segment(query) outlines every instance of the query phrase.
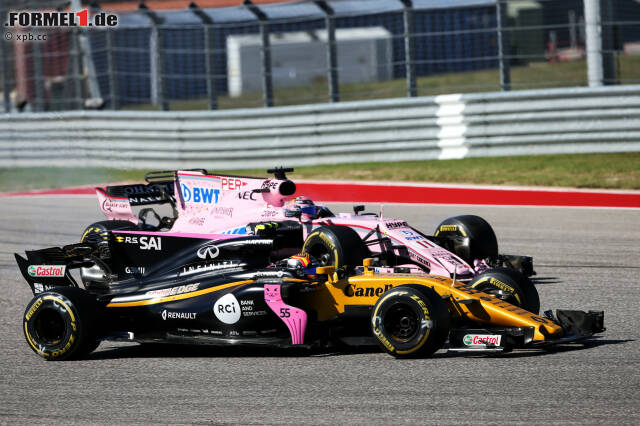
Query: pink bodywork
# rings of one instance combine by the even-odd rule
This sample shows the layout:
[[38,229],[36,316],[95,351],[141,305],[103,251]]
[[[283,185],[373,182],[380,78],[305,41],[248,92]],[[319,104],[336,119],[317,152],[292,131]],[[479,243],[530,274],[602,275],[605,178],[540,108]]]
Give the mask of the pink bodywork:
[[[423,265],[431,274],[447,276],[469,276],[474,274],[474,268],[452,253],[427,239],[403,220],[384,218],[374,215],[361,215],[342,213],[332,217],[317,219],[307,218],[305,214],[301,219],[290,218],[285,215],[285,202],[291,198],[280,194],[280,187],[287,182],[283,180],[209,175],[192,171],[178,171],[175,178],[175,194],[178,216],[170,232],[174,234],[190,234],[209,235],[213,238],[219,238],[219,234],[246,235],[246,225],[253,222],[280,222],[285,220],[301,220],[304,239],[316,227],[332,224],[351,227],[363,238],[373,231],[372,239],[381,240],[368,246],[373,254],[391,251],[411,259],[415,264],[400,265],[412,272],[424,272],[418,265]],[[126,198],[109,198],[103,191],[98,190],[100,206],[109,219],[129,220],[134,223],[138,222]]]
[[[266,179],[241,178],[205,175],[195,172],[178,172],[176,176],[175,194],[179,215],[171,231],[180,232],[244,234],[246,225],[252,222],[279,221],[286,220],[282,207],[287,199],[279,193],[279,187],[284,181]],[[267,192],[253,192],[257,190]]]
[[116,197],[108,195],[102,188],[96,188],[96,191],[100,208],[109,220],[119,220],[130,221],[135,224],[138,224],[138,219],[134,214],[131,206],[127,197]]
[[287,326],[290,332],[293,345],[303,344],[307,321],[307,314],[301,309],[285,304],[281,295],[281,286],[278,284],[265,284],[264,289],[264,293],[265,301],[272,310]]
[[[325,218],[313,221],[313,227],[325,225],[341,225],[351,227],[363,238],[373,230],[377,228],[376,240],[386,236],[388,240],[367,247],[374,253],[379,253],[389,251],[393,251],[397,254],[405,253],[411,260],[428,268],[431,274],[449,276],[454,274],[459,275],[474,274],[471,266],[452,253],[430,241],[408,225],[406,221],[397,219],[387,219],[372,215],[359,215],[344,213],[340,213],[335,217]],[[413,264],[402,265],[414,273],[424,272],[420,268]]]

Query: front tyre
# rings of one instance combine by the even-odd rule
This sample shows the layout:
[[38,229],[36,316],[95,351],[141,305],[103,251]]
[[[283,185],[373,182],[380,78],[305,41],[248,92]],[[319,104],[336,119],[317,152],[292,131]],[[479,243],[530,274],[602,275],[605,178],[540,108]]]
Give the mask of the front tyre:
[[473,288],[495,296],[509,303],[520,307],[537,315],[540,310],[540,300],[537,290],[529,278],[516,270],[508,268],[492,268],[476,276],[468,285]]
[[94,298],[84,290],[74,287],[58,287],[53,290],[36,295],[27,306],[25,312],[23,320],[23,326],[25,337],[31,349],[43,358],[50,361],[81,358],[87,355],[97,347],[99,343],[95,334],[95,317],[97,309],[97,304]]
[[371,319],[372,331],[380,346],[384,351],[397,358],[417,358],[430,356],[444,346],[450,327],[450,315],[445,303],[439,295],[432,289],[416,285],[403,285],[392,289],[383,294],[374,307]]
[[[479,216],[471,215],[463,215],[449,218],[439,224],[435,233],[435,237],[445,238],[452,237],[453,247],[450,247],[454,253],[473,266],[475,259],[483,259],[498,255],[498,244],[496,236],[492,228],[488,222]],[[468,245],[461,245],[456,241],[455,237],[459,237],[468,238]]]
[[322,226],[314,230],[307,237],[302,248],[302,252],[310,254],[315,258],[324,266],[333,266],[337,269],[344,267],[352,268],[357,266],[362,265],[363,259],[369,255],[369,251],[356,231],[346,226],[332,225],[328,226]]

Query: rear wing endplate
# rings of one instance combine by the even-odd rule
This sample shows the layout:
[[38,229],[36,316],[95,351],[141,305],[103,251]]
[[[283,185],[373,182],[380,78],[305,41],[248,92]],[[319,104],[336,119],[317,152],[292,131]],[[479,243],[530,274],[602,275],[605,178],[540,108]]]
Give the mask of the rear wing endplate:
[[58,286],[73,286],[78,287],[78,284],[70,273],[70,270],[85,266],[91,266],[100,260],[93,255],[95,248],[90,244],[81,243],[64,246],[63,248],[55,247],[25,252],[27,257],[25,258],[16,253],[14,255],[19,268],[22,275],[29,285],[34,295]]

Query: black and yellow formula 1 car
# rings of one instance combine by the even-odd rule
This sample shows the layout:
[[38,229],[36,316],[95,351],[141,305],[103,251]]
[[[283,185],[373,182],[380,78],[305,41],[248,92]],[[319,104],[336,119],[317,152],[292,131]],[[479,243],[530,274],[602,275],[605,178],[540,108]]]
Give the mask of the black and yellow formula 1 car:
[[[497,270],[466,284],[447,277],[424,274],[377,273],[373,258],[359,259],[359,265],[322,266],[309,253],[281,258],[284,249],[278,240],[257,236],[154,236],[106,230],[97,239],[62,247],[27,252],[27,258],[15,255],[21,271],[34,293],[23,317],[24,334],[31,349],[48,361],[85,357],[104,340],[222,345],[249,344],[288,347],[335,347],[335,343],[350,344],[378,343],[383,350],[396,357],[428,357],[440,349],[475,351],[500,351],[541,346],[584,339],[603,331],[603,313],[561,310],[541,316],[525,308],[538,296],[530,280]],[[328,226],[314,231],[314,244],[325,244],[328,251],[344,250],[362,241],[350,228]],[[71,271],[84,268],[83,285],[78,285]],[[504,289],[511,289],[506,298],[502,297]]]

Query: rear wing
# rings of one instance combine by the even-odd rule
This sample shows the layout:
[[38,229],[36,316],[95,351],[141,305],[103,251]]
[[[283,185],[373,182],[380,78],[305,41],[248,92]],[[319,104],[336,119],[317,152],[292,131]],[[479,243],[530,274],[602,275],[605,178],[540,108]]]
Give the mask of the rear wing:
[[79,243],[61,247],[55,247],[31,251],[26,251],[26,258],[16,253],[14,255],[21,273],[29,285],[34,295],[57,286],[79,286],[70,273],[72,269],[92,266],[97,263],[104,264],[101,260],[95,256],[96,248],[93,244]]
[[[139,220],[131,207],[170,203],[174,211],[174,219],[184,216],[190,205],[199,211],[203,205],[217,205],[217,211],[227,213],[235,208],[246,207],[245,202],[252,201],[265,205],[282,206],[286,198],[295,194],[295,184],[286,177],[286,173],[293,172],[293,168],[274,168],[266,172],[274,175],[275,179],[221,174],[212,175],[204,169],[193,169],[165,171],[152,171],[145,175],[146,184],[136,184],[109,186],[96,189],[100,208],[109,220],[126,220],[138,225]],[[225,219],[225,214],[220,218]]]
[[[169,203],[175,207],[174,188],[174,183],[176,171],[152,171],[145,174],[145,180],[146,184],[135,184],[108,186],[104,188],[96,188],[96,192],[98,199],[100,208],[108,219],[113,220],[125,220],[137,224],[138,220],[132,209],[133,206],[139,206],[155,204],[164,204]],[[206,172],[203,168],[195,171]]]
[[[174,194],[174,185],[175,175],[177,171],[152,171],[145,174],[145,180],[146,184],[136,184],[112,186],[108,186],[103,190],[108,196],[118,198],[127,198],[131,206],[137,206],[153,204],[162,204],[171,202]],[[196,169],[193,171],[206,172],[204,169]]]

